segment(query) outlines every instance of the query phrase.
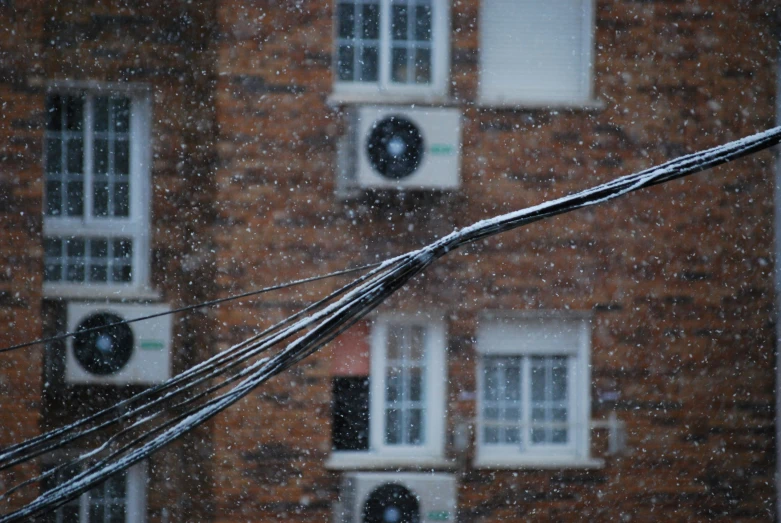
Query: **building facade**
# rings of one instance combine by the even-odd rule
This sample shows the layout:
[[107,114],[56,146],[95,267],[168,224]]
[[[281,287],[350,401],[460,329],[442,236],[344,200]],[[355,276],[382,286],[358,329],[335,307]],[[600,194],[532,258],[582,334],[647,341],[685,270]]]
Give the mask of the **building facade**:
[[[285,2],[210,0],[153,4],[12,1],[0,2],[0,337],[4,346],[71,330],[87,322],[141,315],[393,257],[478,220],[535,204],[776,125],[777,19],[774,2],[570,0],[546,3],[511,0],[349,0]],[[773,274],[774,156],[764,152],[717,169],[475,243],[445,257],[333,343],[158,454],[53,513],[51,521],[394,521],[461,521],[718,519],[773,520],[776,514],[775,312]],[[96,411],[232,346],[344,284],[343,278],[318,282],[134,327],[131,353],[102,360],[66,341],[0,355],[0,445],[9,445]],[[4,488],[80,450],[71,449],[0,476]],[[36,496],[34,487],[7,501],[4,512]]]

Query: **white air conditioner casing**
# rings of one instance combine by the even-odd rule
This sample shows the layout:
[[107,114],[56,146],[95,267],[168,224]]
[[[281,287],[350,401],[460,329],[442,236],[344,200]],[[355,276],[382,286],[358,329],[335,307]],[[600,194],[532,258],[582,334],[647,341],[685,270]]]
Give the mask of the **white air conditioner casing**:
[[[101,351],[114,351],[109,338],[100,338],[102,330],[95,333],[94,343],[85,342],[86,336],[71,336],[68,340],[65,367],[65,379],[67,383],[78,384],[111,384],[115,385],[136,384],[156,384],[168,379],[171,374],[171,340],[172,326],[170,314],[151,319],[123,325],[121,333],[129,333],[133,336],[122,338],[123,355],[116,369],[97,368],[89,369],[91,359],[77,355],[77,351],[83,351],[85,347],[104,347]],[[164,305],[69,303],[67,307],[67,324],[69,332],[76,332],[83,323],[88,324],[98,318],[117,318],[125,320],[170,311],[169,307]]]
[[456,522],[456,483],[454,475],[441,473],[361,473],[345,473],[340,490],[340,502],[335,506],[333,523],[364,523],[364,509],[372,493],[387,485],[397,485],[406,489],[416,498],[419,505],[419,523],[448,522]]
[[[448,190],[457,189],[460,185],[461,127],[461,115],[459,110],[450,108],[364,106],[353,109],[351,129],[346,139],[346,144],[351,154],[347,155],[347,160],[352,166],[345,169],[347,177],[353,179],[352,185],[357,188],[411,190]],[[422,139],[420,159],[410,172],[398,177],[389,176],[383,173],[371,156],[369,147],[379,127],[390,121],[402,121],[410,124],[414,134]]]

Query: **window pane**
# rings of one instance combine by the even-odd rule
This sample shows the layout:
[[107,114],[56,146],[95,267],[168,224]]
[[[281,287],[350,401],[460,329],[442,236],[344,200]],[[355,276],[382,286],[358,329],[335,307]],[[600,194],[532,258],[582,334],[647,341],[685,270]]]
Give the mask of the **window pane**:
[[68,182],[67,187],[67,216],[81,216],[83,213],[83,182]]
[[83,172],[83,142],[81,138],[77,138],[75,139],[71,139],[67,141],[67,172],[74,174],[79,174]]
[[109,101],[108,97],[100,96],[102,97],[96,97],[94,101],[94,130],[98,132],[104,132],[109,130]]
[[531,400],[536,402],[545,400],[545,390],[546,386],[545,373],[545,366],[543,358],[532,358],[531,371]]
[[62,101],[60,95],[52,95],[47,98],[46,110],[47,116],[47,130],[52,131],[60,131],[62,127]]
[[545,429],[541,428],[534,428],[531,432],[531,439],[532,443],[544,443],[546,438]]
[[379,60],[377,47],[373,46],[364,46],[360,62],[361,72],[361,81],[377,81],[378,77],[378,64]]
[[61,192],[62,184],[58,181],[46,182],[46,214],[52,216],[57,216],[61,214],[62,201],[61,203],[62,195],[62,190]]
[[114,112],[113,116],[114,128],[113,130],[118,133],[125,133],[129,131],[130,117],[130,101],[126,98],[113,99],[113,106]]
[[45,165],[46,173],[57,173],[61,172],[61,153],[62,141],[58,138],[50,138],[52,137],[46,139],[46,154]]
[[110,519],[109,518],[110,523],[125,523],[125,503],[116,503],[111,506]]
[[386,432],[385,436],[386,444],[401,444],[401,412],[397,409],[386,409]]
[[409,370],[409,401],[423,401],[423,370],[419,368],[414,368]]
[[100,282],[106,282],[108,278],[108,269],[106,264],[95,264],[95,262],[91,262],[90,266],[89,277],[89,281]]
[[114,266],[112,273],[112,281],[117,282],[127,283],[132,281],[132,269],[130,265],[123,265],[121,266]]
[[109,184],[106,182],[94,182],[93,187],[93,215],[99,217],[104,217],[108,216],[109,200]]
[[83,239],[72,238],[66,241],[66,252],[68,257],[83,257],[85,253],[85,243]]
[[72,96],[68,96],[64,98],[65,105],[66,127],[67,131],[81,131],[83,126],[83,113],[84,101],[82,97]]
[[567,444],[568,431],[565,429],[553,429],[551,437],[551,443],[562,444]]
[[415,52],[415,82],[418,84],[425,84],[431,82],[431,50],[426,48],[427,49],[417,49]]
[[418,445],[423,442],[423,424],[422,409],[411,409],[408,413],[406,441],[407,444]]
[[519,444],[521,440],[520,437],[520,429],[516,427],[508,427],[505,431],[505,443],[512,444]]
[[394,5],[392,8],[391,27],[393,40],[407,40],[408,30],[407,26],[408,22],[407,7],[404,5]]
[[78,504],[70,504],[61,508],[62,514],[62,523],[79,523],[79,508]]
[[425,358],[425,345],[426,341],[425,337],[426,331],[421,325],[413,325],[410,330],[411,337],[410,344],[410,359],[417,362],[423,362]]
[[91,504],[89,512],[89,520],[90,522],[94,521],[103,523],[104,519],[103,506],[98,504]]
[[404,342],[404,331],[403,327],[397,324],[392,324],[388,326],[387,347],[387,358],[390,360],[398,360],[403,358],[403,351],[402,347]]
[[369,446],[369,378],[363,377],[339,377],[333,379],[332,428],[332,447],[336,450],[368,450]]
[[107,258],[108,254],[108,241],[104,239],[94,239],[90,241],[90,256],[93,258]]
[[93,146],[93,161],[95,173],[100,174],[104,174],[108,173],[109,163],[109,151],[108,140],[100,138],[95,138]]
[[362,38],[367,39],[379,39],[379,4],[366,4],[363,6],[362,19]]
[[62,265],[58,263],[51,263],[47,262],[44,267],[44,281],[60,281],[62,278]]
[[483,414],[486,419],[491,420],[495,420],[499,418],[499,409],[497,408],[486,408]]
[[337,66],[339,79],[347,81],[354,79],[354,47],[351,45],[340,45],[338,52],[338,62]]
[[386,401],[390,403],[400,401],[403,399],[402,394],[402,377],[400,369],[393,368],[389,368],[387,373],[386,382]]
[[50,257],[60,257],[62,254],[61,250],[62,248],[62,240],[58,238],[46,238],[44,241],[44,248],[45,256]]
[[399,83],[406,83],[408,80],[407,55],[407,48],[394,48],[392,51],[392,81]]
[[337,7],[338,38],[352,39],[355,35],[355,24],[354,5],[351,3],[340,3]]
[[126,140],[117,140],[115,144],[114,171],[116,174],[125,175],[129,174],[129,142]]
[[126,182],[119,182],[114,184],[114,216],[123,217],[129,216],[129,184]]
[[128,258],[132,256],[132,244],[131,240],[114,240],[113,245],[113,254],[115,258]]
[[496,427],[492,427],[488,426],[490,427],[485,427],[484,434],[484,442],[487,444],[497,444],[499,441],[499,429]]
[[415,39],[421,41],[430,41],[432,32],[432,24],[431,5],[417,5],[415,9]]
[[490,401],[494,401],[498,400],[499,392],[498,369],[490,367],[487,363],[486,366],[484,384],[484,390],[485,400]]
[[67,265],[66,278],[67,281],[78,282],[84,281],[85,277],[85,267],[83,262],[73,261],[69,261]]
[[552,370],[551,383],[551,399],[557,401],[564,401],[567,396],[567,367],[563,359],[554,363]]

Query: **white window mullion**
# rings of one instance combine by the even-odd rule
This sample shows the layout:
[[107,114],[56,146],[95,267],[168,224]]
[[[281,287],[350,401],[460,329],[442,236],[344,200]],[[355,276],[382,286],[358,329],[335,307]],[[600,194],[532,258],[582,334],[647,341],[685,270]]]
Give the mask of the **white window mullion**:
[[94,221],[93,212],[93,155],[94,135],[93,137],[94,123],[93,104],[94,96],[90,94],[85,97],[85,104],[84,111],[85,115],[84,128],[84,157],[83,161],[84,183],[84,214],[83,218],[85,223],[90,223]]
[[391,22],[391,0],[381,0],[380,11],[380,28],[379,51],[379,87],[381,91],[387,89],[390,84],[391,66],[390,62],[391,58],[392,39]]
[[521,448],[524,450],[531,448],[531,413],[532,409],[531,388],[531,362],[529,356],[523,356],[521,359],[522,385],[521,384],[522,392],[521,398],[522,412],[522,433]]

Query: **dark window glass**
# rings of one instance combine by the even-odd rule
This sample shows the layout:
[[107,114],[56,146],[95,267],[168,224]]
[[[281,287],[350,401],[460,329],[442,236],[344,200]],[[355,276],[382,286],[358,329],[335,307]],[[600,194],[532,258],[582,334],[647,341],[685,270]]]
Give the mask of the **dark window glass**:
[[332,445],[334,450],[368,450],[369,446],[369,377],[338,377],[333,379],[332,430]]
[[408,14],[407,7],[403,5],[393,5],[392,10],[391,26],[393,40],[407,40],[408,32]]
[[62,127],[62,101],[60,95],[52,95],[47,98],[46,110],[47,122],[47,130],[52,131],[60,131]]
[[351,45],[340,45],[338,52],[338,62],[337,66],[339,79],[347,81],[353,80],[354,74],[354,47]]
[[95,131],[100,132],[108,131],[109,125],[109,99],[106,97],[96,97],[94,103],[94,127]]
[[114,171],[116,174],[123,175],[129,174],[129,142],[126,140],[117,140],[115,144]]
[[69,173],[78,174],[82,173],[83,169],[83,142],[81,138],[68,140],[67,145],[67,169]]
[[62,185],[60,181],[51,181],[46,183],[46,214],[52,216],[57,216],[61,214],[62,202],[61,203],[62,193]]
[[83,120],[84,100],[82,97],[74,96],[67,96],[64,100],[65,106],[66,130],[75,132],[83,130]]
[[113,99],[114,119],[113,117],[114,127],[114,131],[118,133],[124,133],[128,132],[130,123],[130,101],[126,98]]
[[379,4],[367,4],[363,6],[362,19],[362,39],[379,39]]
[[104,175],[108,173],[109,165],[109,151],[108,140],[101,138],[95,138],[93,145],[93,161],[95,173]]
[[431,29],[432,23],[431,6],[427,5],[418,5],[415,10],[415,39],[422,41],[430,41],[432,32]]
[[83,182],[78,181],[76,182],[69,182],[67,185],[67,216],[81,216],[83,213]]
[[394,48],[392,51],[392,80],[395,82],[406,83],[408,79],[407,56],[407,48]]
[[361,64],[361,81],[377,81],[378,77],[378,61],[379,61],[377,48],[373,46],[367,46],[363,48]]
[[342,3],[337,6],[338,29],[338,37],[341,38],[350,39],[354,38],[355,32],[355,24],[354,5],[350,3]]
[[46,155],[45,164],[47,173],[57,173],[61,172],[61,147],[62,141],[58,138],[47,138],[46,143]]

